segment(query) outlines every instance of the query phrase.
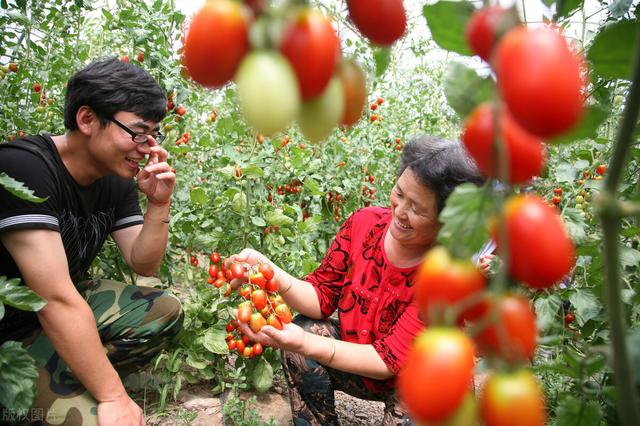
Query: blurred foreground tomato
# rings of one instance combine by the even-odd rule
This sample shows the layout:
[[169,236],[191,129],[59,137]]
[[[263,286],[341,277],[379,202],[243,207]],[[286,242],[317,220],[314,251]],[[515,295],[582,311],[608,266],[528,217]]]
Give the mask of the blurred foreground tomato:
[[404,6],[402,0],[347,0],[347,4],[350,18],[361,33],[375,44],[386,46],[390,45],[402,36],[406,29],[406,15]]
[[361,118],[367,97],[367,83],[365,73],[357,62],[353,59],[347,59],[342,61],[337,72],[342,84],[344,99],[344,112],[340,123],[349,127],[354,124]]
[[304,8],[295,11],[290,21],[285,27],[280,44],[280,50],[290,63],[295,71],[299,86],[302,99],[307,100],[322,95],[335,71],[340,52],[340,42],[338,36],[329,19],[325,18],[317,9]]
[[[504,206],[509,254],[508,259],[508,272],[515,279],[521,281],[531,288],[538,289],[547,288],[557,283],[570,272],[575,263],[575,247],[565,229],[561,218],[555,208],[550,208],[540,197],[531,195],[517,195],[508,199]],[[500,251],[500,239],[494,226],[493,237]]]
[[343,116],[344,106],[344,97],[341,83],[338,78],[333,78],[330,82],[323,94],[317,97],[303,103],[298,119],[298,123],[303,134],[310,142],[316,143],[321,141],[331,134],[333,130],[340,122]]
[[416,300],[425,322],[432,324],[432,319],[442,319],[444,309],[454,307],[460,308],[462,303],[468,305],[458,313],[457,320],[459,324],[464,324],[464,320],[478,317],[478,303],[469,304],[474,296],[477,297],[484,289],[486,285],[486,280],[473,263],[467,260],[452,260],[446,248],[439,246],[430,250],[425,257],[417,275],[415,283],[416,289]]
[[269,137],[286,127],[297,117],[300,107],[300,98],[297,80],[291,67],[280,53],[273,51],[263,50],[249,53],[242,62],[235,78],[237,88],[239,105],[248,124],[264,135]]
[[543,394],[534,375],[529,370],[523,369],[510,373],[494,373],[488,378],[480,395],[480,411],[483,422],[486,426],[541,426],[545,424],[546,416]]
[[[544,143],[521,128],[504,107],[499,111],[500,139],[504,146],[510,183],[523,183],[540,174],[545,161],[545,152]],[[495,113],[492,103],[484,103],[477,107],[469,116],[465,122],[462,140],[468,152],[475,160],[481,172],[488,177],[499,178],[498,156],[494,149],[495,127]]]
[[419,422],[438,422],[446,420],[460,407],[471,386],[474,364],[474,345],[468,336],[460,330],[453,328],[433,327],[427,329],[417,336],[412,347],[407,360],[398,376],[398,393],[413,419]]
[[581,75],[583,62],[578,53],[571,50],[564,36],[551,26],[532,29],[525,27],[517,27],[507,33],[496,48],[494,63],[499,89],[515,119],[528,131],[543,138],[558,135],[571,129],[582,118],[583,108],[583,97],[582,92],[584,83]]
[[240,63],[249,50],[248,25],[246,13],[242,5],[233,1],[225,0],[208,1],[193,18],[184,42],[183,62],[191,78],[206,87],[221,87],[232,79]]
[[515,9],[506,9],[498,5],[489,5],[478,10],[473,13],[467,24],[465,34],[467,42],[472,51],[486,61],[490,61],[491,54],[500,37],[507,31],[518,23],[519,20]]

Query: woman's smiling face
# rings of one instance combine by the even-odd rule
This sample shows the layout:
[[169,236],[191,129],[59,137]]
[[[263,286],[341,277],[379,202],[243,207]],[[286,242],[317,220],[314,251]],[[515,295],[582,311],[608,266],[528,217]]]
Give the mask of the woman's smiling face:
[[437,202],[435,193],[421,182],[417,176],[410,168],[406,168],[397,181],[391,193],[390,199],[392,212],[392,222],[389,229],[392,237],[402,245],[408,248],[425,249],[429,248],[435,241],[441,225],[438,220]]

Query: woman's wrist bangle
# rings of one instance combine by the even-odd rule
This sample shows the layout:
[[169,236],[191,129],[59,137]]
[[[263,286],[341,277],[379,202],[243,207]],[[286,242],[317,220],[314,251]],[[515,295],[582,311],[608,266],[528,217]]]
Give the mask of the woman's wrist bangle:
[[324,365],[329,367],[335,355],[336,351],[336,340],[333,338],[331,338],[332,344],[332,352],[328,360]]
[[288,287],[284,290],[280,292],[280,295],[283,295],[290,290],[293,284],[293,279],[290,275],[289,278],[289,283]]

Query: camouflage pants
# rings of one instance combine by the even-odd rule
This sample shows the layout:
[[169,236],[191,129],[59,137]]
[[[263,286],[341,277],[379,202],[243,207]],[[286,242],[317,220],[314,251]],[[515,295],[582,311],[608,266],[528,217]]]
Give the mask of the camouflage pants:
[[[298,426],[317,425],[339,425],[335,407],[335,401],[334,390],[339,390],[361,399],[381,401],[385,403],[384,417],[377,423],[385,426],[396,425],[410,425],[411,423],[394,390],[378,393],[373,393],[367,389],[360,376],[331,368],[292,352],[283,352],[283,366],[288,384],[294,425]],[[309,333],[340,339],[340,334],[338,320],[318,321],[298,314],[293,321]]]
[[[77,287],[93,311],[98,331],[108,357],[122,378],[148,362],[181,330],[183,317],[180,303],[177,298],[159,289],[129,285],[109,280],[82,281]],[[91,395],[75,378],[63,360],[58,356],[48,338],[40,329],[23,341],[24,346],[35,359],[39,368],[39,376],[36,383],[37,391],[34,409],[43,414],[42,423],[46,425],[97,425],[97,402]]]

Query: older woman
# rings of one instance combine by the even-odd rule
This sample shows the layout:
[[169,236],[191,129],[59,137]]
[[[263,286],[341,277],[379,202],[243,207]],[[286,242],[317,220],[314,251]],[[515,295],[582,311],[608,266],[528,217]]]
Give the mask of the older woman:
[[[254,341],[283,349],[283,367],[289,384],[294,424],[338,424],[334,403],[334,390],[341,390],[359,398],[385,401],[384,425],[399,424],[408,419],[395,394],[395,377],[407,356],[413,339],[424,327],[413,299],[413,278],[426,252],[435,245],[440,225],[438,218],[446,199],[457,185],[467,182],[482,184],[482,178],[460,143],[424,136],[407,144],[404,149],[397,182],[391,193],[390,208],[371,207],[358,210],[344,222],[320,266],[304,279],[297,279],[273,264],[282,297],[299,315],[281,331],[266,325],[257,335],[245,324],[241,324],[242,331]],[[253,249],[246,249],[229,259],[248,263],[271,262],[264,256]],[[339,319],[330,318],[337,310]]]

